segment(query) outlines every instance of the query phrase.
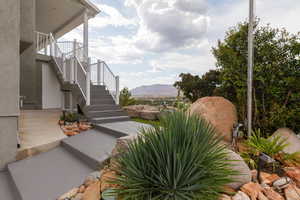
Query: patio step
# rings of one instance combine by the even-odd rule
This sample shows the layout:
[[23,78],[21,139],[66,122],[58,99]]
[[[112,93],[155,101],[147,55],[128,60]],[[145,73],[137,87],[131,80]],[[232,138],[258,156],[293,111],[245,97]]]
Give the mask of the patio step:
[[37,155],[8,165],[8,170],[15,184],[21,200],[51,200],[56,199],[67,191],[81,184],[89,173],[95,171],[64,148],[60,146],[48,152]]
[[69,138],[62,141],[62,146],[75,155],[81,160],[87,164],[94,169],[96,169],[109,157],[111,152],[115,145],[116,141],[116,137],[96,130],[90,130],[88,131]]
[[130,119],[130,117],[126,116],[114,116],[112,117],[99,117],[91,118],[90,120],[93,124],[108,123],[122,121],[129,121]]
[[108,123],[96,124],[94,125],[96,129],[102,132],[103,132],[118,136],[137,135],[143,127],[144,128],[148,128],[152,126],[145,124],[137,122],[131,121],[120,121],[118,122]]
[[127,116],[127,115],[123,110],[119,109],[117,111],[117,109],[115,110],[107,110],[95,111],[91,111],[87,113],[88,117],[105,117],[120,116]]

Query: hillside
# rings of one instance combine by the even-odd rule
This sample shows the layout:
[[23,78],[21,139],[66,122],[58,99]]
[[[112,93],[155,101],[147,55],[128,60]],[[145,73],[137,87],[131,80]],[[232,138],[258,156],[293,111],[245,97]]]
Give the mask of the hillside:
[[161,84],[153,84],[155,85],[142,86],[132,89],[131,92],[134,97],[176,97],[177,95],[177,89],[171,85]]

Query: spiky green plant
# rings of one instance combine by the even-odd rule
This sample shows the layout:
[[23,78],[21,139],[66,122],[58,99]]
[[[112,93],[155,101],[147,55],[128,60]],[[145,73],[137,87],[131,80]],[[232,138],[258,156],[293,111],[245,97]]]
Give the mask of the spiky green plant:
[[142,129],[140,134],[136,140],[129,144],[128,151],[124,152],[117,160],[119,167],[117,170],[118,176],[113,182],[121,186],[114,190],[114,194],[119,196],[123,200],[215,200],[222,191],[223,186],[233,181],[233,177],[238,174],[231,169],[232,161],[228,159],[228,152],[225,147],[220,143],[221,138],[216,135],[214,129],[205,121],[195,116],[188,116],[182,112],[175,112],[165,116],[161,120],[161,127]]
[[272,136],[268,138],[266,138],[262,137],[262,133],[261,133],[260,129],[259,129],[254,132],[253,133],[246,142],[246,144],[250,147],[250,151],[254,154],[264,153],[272,157],[273,158],[284,150],[288,145],[286,142],[286,139],[283,138],[279,136]]

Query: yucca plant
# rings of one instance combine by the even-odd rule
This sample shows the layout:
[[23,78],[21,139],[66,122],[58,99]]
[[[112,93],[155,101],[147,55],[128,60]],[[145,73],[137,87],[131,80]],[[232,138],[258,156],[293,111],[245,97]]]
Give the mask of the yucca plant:
[[237,172],[233,171],[231,167],[233,163],[228,158],[228,152],[220,142],[221,138],[216,135],[214,129],[205,121],[195,116],[188,116],[183,112],[175,112],[167,115],[162,118],[160,127],[157,126],[152,128],[142,129],[140,134],[136,140],[129,144],[128,151],[124,152],[117,160],[119,168],[117,169],[118,177],[112,181],[119,186],[113,193],[118,196],[118,199],[127,200],[216,200],[225,185],[232,182]]

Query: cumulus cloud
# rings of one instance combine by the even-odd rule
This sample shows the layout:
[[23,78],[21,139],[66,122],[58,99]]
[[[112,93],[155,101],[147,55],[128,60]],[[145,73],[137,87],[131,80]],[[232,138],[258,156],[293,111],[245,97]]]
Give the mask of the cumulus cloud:
[[131,39],[123,36],[117,36],[113,37],[100,37],[92,38],[90,41],[90,54],[92,57],[96,57],[105,61],[110,64],[138,64],[142,62],[143,60],[143,52],[134,46]]
[[134,6],[136,8],[139,19],[139,28],[135,37],[135,43],[138,48],[158,52],[164,51],[172,49],[196,46],[201,42],[206,32],[208,18],[206,15],[206,6],[205,1],[201,0],[197,1],[191,0],[159,0],[161,1],[153,0],[127,0],[126,5]]
[[129,19],[127,18],[119,12],[116,8],[109,6],[105,4],[95,4],[101,9],[102,13],[101,14],[90,20],[89,19],[89,23],[91,27],[95,27],[102,28],[110,25],[115,27],[119,27],[136,26],[137,22],[133,19]]

